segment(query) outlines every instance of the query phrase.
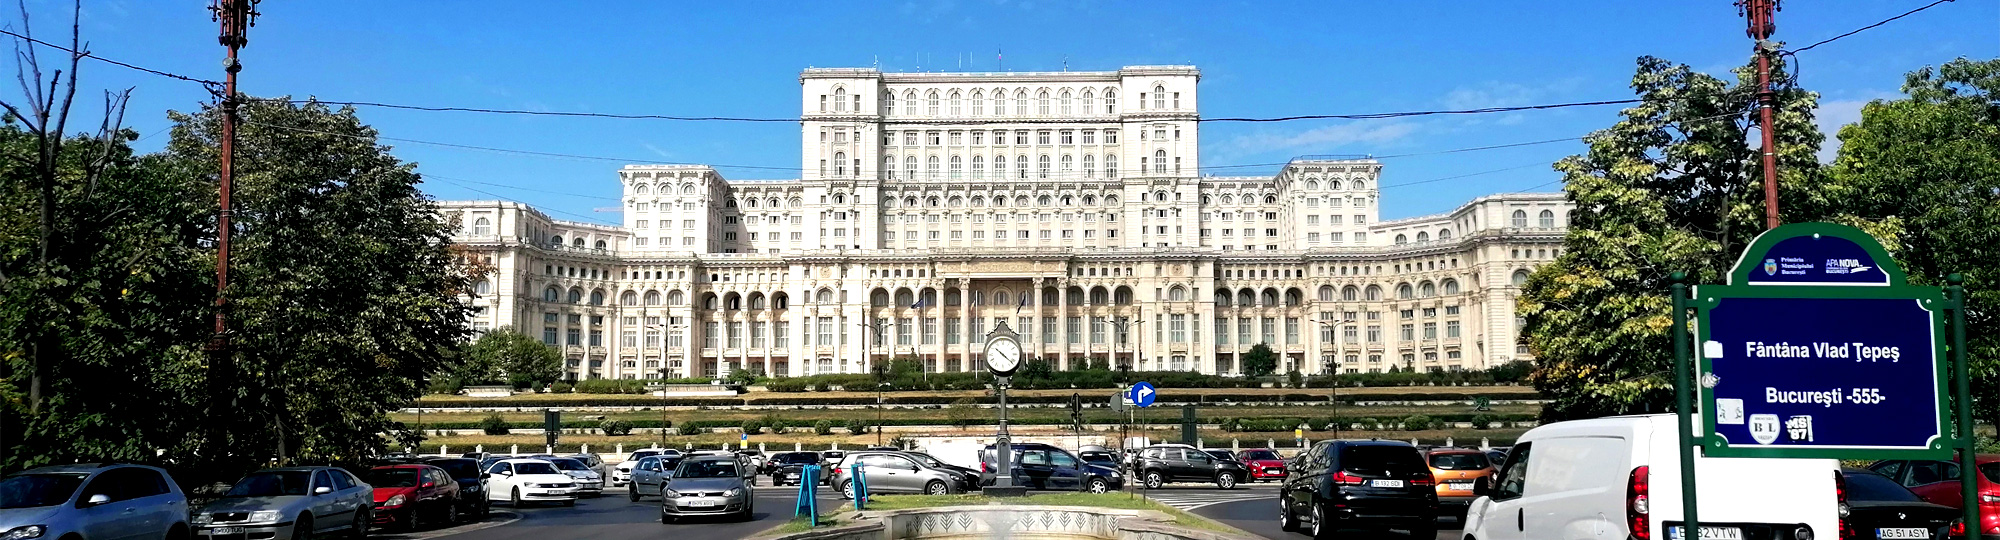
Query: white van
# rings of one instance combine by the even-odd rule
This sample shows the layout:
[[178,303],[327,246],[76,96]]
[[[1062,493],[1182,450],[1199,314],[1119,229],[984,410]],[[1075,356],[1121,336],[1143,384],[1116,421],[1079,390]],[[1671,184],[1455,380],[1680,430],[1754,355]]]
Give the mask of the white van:
[[[1682,508],[1676,415],[1660,414],[1559,422],[1532,429],[1516,442],[1491,488],[1481,485],[1484,495],[1471,502],[1463,528],[1467,540],[1682,539]],[[1836,480],[1839,462],[1827,459],[1696,458],[1702,540],[1832,540],[1840,537]]]

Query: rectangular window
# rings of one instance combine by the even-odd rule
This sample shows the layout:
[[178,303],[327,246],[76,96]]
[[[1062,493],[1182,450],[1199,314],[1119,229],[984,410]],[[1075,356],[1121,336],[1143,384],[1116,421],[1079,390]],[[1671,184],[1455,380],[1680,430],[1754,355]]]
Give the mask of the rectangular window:
[[938,335],[937,330],[938,319],[934,318],[925,318],[922,323],[921,334],[922,345],[933,345],[937,344]]
[[772,335],[773,337],[773,347],[779,349],[784,349],[789,348],[788,337],[789,322],[784,321],[774,322]]
[[1371,325],[1367,327],[1367,343],[1374,344],[1378,344],[1382,342],[1381,337],[1381,327],[1378,325]]
[[1073,132],[1069,130],[1064,130],[1060,132],[1060,143],[1066,145],[1073,144]]
[[705,349],[715,349],[718,345],[718,337],[720,326],[718,322],[704,322],[704,328],[703,345]]
[[976,317],[970,320],[969,330],[968,334],[972,340],[976,341],[982,338],[985,334],[985,319]]
[[1437,322],[1425,322],[1423,325],[1423,339],[1428,340],[1433,340],[1437,339]]
[[581,345],[581,329],[572,327],[566,330],[566,344],[572,346],[577,346]]
[[1295,345],[1299,343],[1299,319],[1295,317],[1288,317],[1285,321],[1285,343],[1289,345]]
[[1066,342],[1070,344],[1077,344],[1082,342],[1081,317],[1073,316],[1067,318],[1065,329],[1067,336]]
[[1400,331],[1399,336],[1402,341],[1414,341],[1414,325],[1410,323],[1405,323],[1400,325]]
[[1237,326],[1238,334],[1238,345],[1253,345],[1251,330],[1252,319],[1247,318],[1239,318]]
[[1170,321],[1169,338],[1171,343],[1182,343],[1186,341],[1186,314],[1170,314]]
[[912,319],[907,317],[896,318],[896,324],[895,328],[896,334],[896,343],[900,346],[907,346],[912,344]]
[[1106,319],[1102,316],[1092,316],[1090,324],[1090,335],[1089,342],[1092,344],[1101,344],[1106,343],[1105,334]]
[[1276,318],[1265,317],[1261,319],[1260,324],[1262,343],[1269,344],[1276,344]]
[[1230,342],[1228,330],[1228,319],[1225,317],[1218,317],[1215,321],[1215,333],[1217,337],[1217,345],[1228,345]]
[[1446,338],[1457,338],[1461,337],[1461,330],[1460,321],[1454,320],[1446,321]]
[[1058,343],[1057,334],[1057,317],[1043,317],[1041,343],[1044,344]]
[[548,345],[558,345],[558,328],[553,326],[545,326],[543,334],[543,342]]
[[958,344],[960,341],[960,328],[959,319],[955,318],[945,320],[945,345]]
[[832,317],[819,317],[817,333],[819,334],[818,343],[822,346],[827,346],[833,343],[834,330]]
[[743,339],[743,331],[742,322],[729,322],[727,326],[727,346],[732,349],[741,348]]

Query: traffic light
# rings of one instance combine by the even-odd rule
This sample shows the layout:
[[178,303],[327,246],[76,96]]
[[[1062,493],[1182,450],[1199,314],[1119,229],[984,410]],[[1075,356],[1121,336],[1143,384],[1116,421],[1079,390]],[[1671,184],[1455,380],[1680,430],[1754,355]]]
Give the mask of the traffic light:
[[1080,393],[1073,393],[1069,406],[1073,423],[1077,431],[1082,431],[1082,401]]
[[561,429],[560,411],[552,409],[545,409],[545,435],[548,447],[556,446]]

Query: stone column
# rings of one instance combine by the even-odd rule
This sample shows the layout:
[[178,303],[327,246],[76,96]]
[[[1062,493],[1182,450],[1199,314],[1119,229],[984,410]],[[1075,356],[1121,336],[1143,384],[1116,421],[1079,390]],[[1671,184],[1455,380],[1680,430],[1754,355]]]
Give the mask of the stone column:
[[1056,338],[1060,361],[1058,369],[1070,369],[1070,353],[1068,329],[1067,324],[1068,314],[1067,296],[1069,279],[1065,278],[1056,280],[1057,292]]
[[[1038,326],[1040,323],[1042,308],[1040,293],[1043,287],[1044,278],[1036,277],[1031,280],[1031,287],[1028,293],[1032,295],[1029,301],[1033,303],[1035,309],[1030,312],[1031,326]],[[1031,345],[1030,350],[1034,352],[1033,356],[1039,358],[1044,354],[1044,345],[1039,338],[1039,333],[1037,328],[1016,329],[1018,333],[1022,334]],[[1014,317],[1017,323],[1019,317]]]
[[971,303],[971,280],[967,278],[959,278],[960,306],[959,327],[961,331],[962,343],[962,348],[959,361],[962,368],[967,371],[972,371],[971,355],[974,349],[973,342],[979,338],[971,334],[971,322],[973,307]]

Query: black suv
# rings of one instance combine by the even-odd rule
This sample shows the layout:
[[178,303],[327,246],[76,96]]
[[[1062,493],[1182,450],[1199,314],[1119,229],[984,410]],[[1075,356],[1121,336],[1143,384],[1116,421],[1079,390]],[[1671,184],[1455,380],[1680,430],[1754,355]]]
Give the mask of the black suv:
[[1409,444],[1392,441],[1322,441],[1295,459],[1281,487],[1282,528],[1289,531],[1308,523],[1314,539],[1330,539],[1340,528],[1390,528],[1409,530],[1411,538],[1436,538],[1438,506],[1434,480],[1426,461],[1418,450]]
[[[821,459],[819,452],[805,451],[798,452],[781,452],[772,454],[764,466],[765,474],[771,477],[774,485],[783,486],[789,483],[795,485],[803,481],[803,470],[806,465],[820,465]],[[830,467],[821,472],[820,483],[825,483],[824,479],[831,471]]]
[[1189,445],[1159,445],[1143,449],[1136,460],[1134,468],[1139,478],[1148,489],[1155,489],[1168,482],[1214,482],[1220,489],[1232,489],[1237,482],[1248,477],[1248,471],[1242,464],[1232,460],[1228,461],[1218,459],[1202,450]]
[[460,486],[459,510],[461,515],[484,519],[490,512],[490,499],[487,494],[487,479],[477,460],[466,458],[441,457],[424,460],[423,463],[441,468]]

